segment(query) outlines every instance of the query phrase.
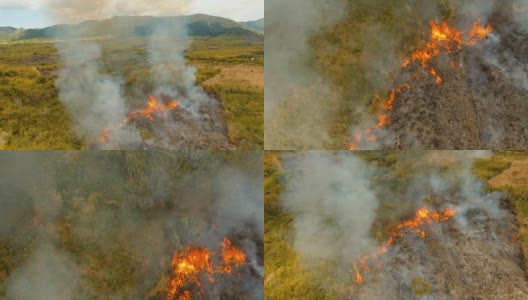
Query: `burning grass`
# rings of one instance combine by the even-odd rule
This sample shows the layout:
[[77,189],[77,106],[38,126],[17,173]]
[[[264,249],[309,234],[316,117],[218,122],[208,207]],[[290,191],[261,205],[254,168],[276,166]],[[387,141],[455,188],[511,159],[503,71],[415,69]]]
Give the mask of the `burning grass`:
[[110,137],[110,132],[113,130],[125,127],[126,126],[133,121],[139,118],[145,118],[151,121],[155,120],[154,119],[154,114],[160,116],[165,112],[175,109],[180,105],[177,101],[170,101],[166,104],[158,104],[158,101],[156,97],[151,95],[149,98],[148,105],[143,109],[139,109],[131,112],[119,125],[112,127],[105,128],[101,134],[100,139],[101,143],[106,143]]
[[[190,293],[196,300],[201,292],[205,298],[216,296],[231,299],[238,294],[255,300],[262,289],[262,234],[259,230],[262,226],[254,217],[261,203],[256,203],[261,196],[248,191],[262,191],[262,158],[259,153],[189,151],[116,151],[30,152],[17,152],[0,154],[3,175],[9,174],[10,178],[2,177],[1,186],[2,205],[0,231],[0,299],[42,298],[97,299],[109,297],[143,299],[167,299],[172,287],[175,296]],[[212,178],[230,168],[229,182]],[[229,192],[242,186],[245,191],[239,200]],[[244,224],[236,227],[233,218],[245,219]],[[38,260],[33,259],[38,252],[46,259]],[[251,213],[251,220],[242,216],[246,213]],[[229,211],[229,218],[225,216],[222,210]],[[245,178],[243,184],[234,178]],[[185,286],[175,284],[180,279]],[[34,289],[27,289],[28,281]],[[233,204],[237,209],[227,208]]]
[[447,208],[442,212],[434,212],[425,207],[417,210],[414,218],[406,220],[394,227],[389,233],[389,237],[375,253],[370,255],[360,257],[357,264],[353,265],[355,280],[358,285],[363,283],[365,275],[371,272],[373,265],[377,269],[381,269],[381,265],[377,262],[381,256],[390,251],[390,247],[394,246],[398,239],[399,239],[410,233],[415,233],[422,239],[426,239],[426,232],[423,228],[427,225],[432,226],[433,224],[447,221],[453,218],[456,213],[456,210]]
[[[519,65],[525,64],[522,44],[526,38],[525,29],[515,21],[520,15],[503,15],[512,5],[512,1],[491,1],[488,12],[479,15],[464,2],[442,1],[416,2],[400,0],[382,4],[373,4],[367,1],[348,1],[347,17],[337,24],[314,33],[310,45],[314,53],[313,58],[309,65],[331,82],[331,88],[339,92],[339,113],[332,112],[332,128],[326,132],[333,141],[324,145],[324,149],[368,149],[372,148],[401,149],[523,149],[525,122],[517,120],[527,113],[521,99],[527,98],[520,84],[514,84],[517,76],[513,74]],[[450,39],[450,45],[440,42],[435,45],[430,44],[433,40],[441,41],[444,37]],[[412,87],[397,91],[405,82]],[[431,19],[437,31],[432,31]],[[507,61],[515,56],[511,66]],[[505,127],[496,131],[498,124]],[[378,125],[388,130],[379,130]]]
[[[221,251],[214,252],[207,248],[197,247],[188,247],[182,252],[175,251],[171,265],[173,274],[170,284],[169,292],[166,298],[168,300],[178,299],[179,300],[188,300],[205,297],[202,288],[202,277],[212,285],[218,280],[214,277],[225,275],[232,275],[236,268],[246,263],[246,254],[240,249],[234,247],[228,238],[224,238]],[[197,291],[193,297],[192,287],[197,288]]]
[[[469,175],[458,174],[457,153],[436,152],[434,157],[427,152],[357,152],[366,161],[385,169],[379,174],[373,175],[371,179],[373,184],[393,187],[379,191],[382,198],[377,217],[369,234],[381,245],[370,254],[357,258],[355,265],[348,266],[348,272],[336,274],[332,272],[334,264],[339,265],[343,263],[326,260],[320,265],[315,266],[303,260],[292,244],[293,215],[280,206],[279,198],[290,177],[281,167],[283,161],[294,160],[303,154],[292,152],[266,152],[265,165],[265,195],[266,227],[265,231],[266,269],[265,286],[267,299],[302,297],[306,299],[348,299],[354,297],[370,299],[376,295],[383,297],[379,290],[380,278],[391,277],[407,282],[403,291],[392,285],[390,297],[434,296],[438,291],[438,281],[419,272],[410,274],[396,270],[408,261],[429,266],[433,256],[423,256],[424,246],[431,255],[440,255],[445,249],[448,256],[453,245],[463,248],[468,261],[460,257],[445,260],[446,265],[436,266],[439,278],[449,278],[449,270],[455,269],[459,272],[473,272],[470,261],[478,243],[463,246],[470,238],[457,229],[460,218],[469,217],[472,226],[495,226],[498,234],[514,244],[518,237],[524,253],[528,253],[528,237],[526,233],[527,199],[528,191],[518,186],[498,189],[509,193],[506,197],[517,216],[520,232],[516,232],[515,222],[500,224],[485,218],[485,214],[477,209],[456,211],[448,206],[440,209],[442,201],[441,196],[432,194],[424,200],[428,207],[417,208],[404,191],[415,183],[407,179],[415,175],[417,165],[422,172],[455,172],[456,176],[447,180],[454,182]],[[491,159],[477,160],[473,169],[474,173],[488,180],[509,167],[512,162],[528,158],[526,152],[495,152]],[[493,260],[493,264],[510,266],[513,274],[518,274],[520,260],[501,257],[505,261]],[[451,196],[456,198],[459,192],[451,191]],[[471,234],[479,234],[481,228]],[[498,272],[508,273],[507,269]],[[473,257],[477,262],[480,257]],[[502,208],[508,204],[502,203]]]
[[[474,46],[479,41],[487,39],[493,28],[489,24],[485,26],[481,25],[480,20],[475,20],[471,29],[465,32],[451,26],[446,21],[438,24],[433,21],[430,21],[431,30],[428,37],[429,41],[421,48],[413,52],[410,57],[405,59],[402,64],[402,68],[407,69],[414,62],[418,64],[430,74],[434,78],[437,85],[441,85],[444,81],[433,64],[435,59],[442,55],[451,55],[454,51],[459,51],[464,47]],[[378,131],[382,130],[392,123],[392,120],[388,113],[394,109],[394,103],[399,95],[405,91],[412,89],[414,82],[405,83],[392,90],[388,99],[384,101],[383,110],[377,114],[377,124],[375,128],[367,128],[364,133],[356,134],[348,148],[350,150],[358,150],[363,146],[368,147],[373,144],[378,142]],[[420,76],[416,73],[411,77],[416,81],[420,80]],[[456,69],[456,63],[451,59],[450,64],[452,69]]]
[[[57,74],[54,70],[60,69],[56,50],[51,40],[28,40],[23,42],[5,42],[0,45],[0,64],[2,68],[0,75],[0,101],[4,118],[0,121],[0,149],[84,149],[98,147],[102,141],[98,138],[93,140],[79,134],[74,129],[77,125],[58,98],[58,91],[54,84]],[[223,139],[241,149],[263,149],[263,92],[250,86],[241,85],[236,87],[224,86],[223,83],[210,89],[229,110],[225,112],[225,116],[219,115],[218,122],[229,129],[229,137],[222,131]],[[189,64],[198,66],[198,84],[202,83],[220,72],[222,66],[235,66],[242,63],[257,66],[263,66],[263,43],[249,43],[244,39],[233,37],[196,37],[186,55]],[[95,39],[102,44],[104,54],[101,61],[101,73],[122,77],[124,81],[125,98],[134,103],[128,103],[129,107],[139,107],[145,104],[129,99],[144,99],[146,94],[139,95],[134,92],[143,88],[150,91],[145,70],[147,66],[146,40],[141,38],[119,38],[111,40],[103,39]],[[153,139],[155,132],[141,127],[141,134],[147,144]],[[115,120],[116,126],[122,120]]]

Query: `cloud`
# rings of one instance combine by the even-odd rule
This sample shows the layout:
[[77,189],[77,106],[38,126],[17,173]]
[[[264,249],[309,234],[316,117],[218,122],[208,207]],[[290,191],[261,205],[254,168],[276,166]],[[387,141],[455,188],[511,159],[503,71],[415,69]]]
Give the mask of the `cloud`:
[[165,16],[187,14],[189,11],[191,0],[173,0],[169,1],[163,0],[140,0],[136,1],[120,0],[107,1],[99,0],[90,1],[78,0],[42,0],[51,13],[59,19],[63,21],[78,21],[107,18],[118,15],[142,15]]
[[89,1],[81,0],[0,0],[0,9],[45,9],[57,19],[64,22],[78,22],[86,20],[103,19],[119,15],[140,15],[163,16],[186,15],[196,13],[204,13],[231,18],[238,20],[248,20],[262,17],[264,10],[264,0],[242,0],[230,1],[229,5],[216,0],[142,0],[133,1],[125,0],[114,0],[110,1],[98,0]]
[[0,9],[37,9],[43,7],[45,1],[41,0],[0,0]]

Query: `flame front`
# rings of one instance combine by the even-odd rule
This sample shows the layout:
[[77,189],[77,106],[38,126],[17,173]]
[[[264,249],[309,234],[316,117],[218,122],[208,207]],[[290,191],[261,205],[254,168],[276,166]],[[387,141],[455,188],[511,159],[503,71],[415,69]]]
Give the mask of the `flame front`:
[[[475,20],[469,32],[463,32],[456,28],[450,26],[445,22],[438,24],[430,20],[431,31],[429,35],[429,40],[425,46],[412,53],[410,57],[405,59],[402,64],[402,68],[408,68],[412,62],[416,62],[432,76],[435,80],[436,84],[441,85],[443,80],[439,73],[432,65],[433,59],[443,54],[449,55],[455,51],[461,49],[465,46],[470,46],[474,45],[480,40],[487,39],[489,35],[493,30],[492,25],[482,26],[478,20]],[[394,109],[394,104],[398,95],[407,90],[413,88],[409,82],[404,84],[392,90],[388,99],[384,102],[383,111],[378,114],[377,118],[378,122],[375,128],[367,129],[368,133],[355,136],[350,143],[348,149],[351,150],[360,150],[360,145],[367,145],[378,141],[378,132],[393,122],[388,113]],[[455,61],[450,61],[450,67],[454,69],[456,65]],[[419,80],[420,76],[413,74],[414,80]]]
[[175,101],[171,101],[166,104],[158,104],[156,97],[150,96],[147,106],[143,109],[136,110],[130,113],[119,125],[103,129],[103,130],[100,136],[100,142],[104,144],[107,142],[110,137],[110,131],[114,129],[125,127],[128,123],[142,116],[146,118],[151,121],[155,120],[154,119],[154,114],[160,115],[165,111],[171,110],[176,108],[179,106],[179,102]]
[[221,253],[215,252],[207,248],[198,247],[196,248],[188,247],[182,252],[175,251],[173,255],[172,265],[172,278],[169,284],[169,289],[166,300],[173,300],[176,295],[178,300],[192,300],[192,293],[187,288],[194,285],[198,290],[198,297],[203,299],[204,295],[202,288],[201,278],[206,278],[211,284],[215,282],[215,275],[222,274],[232,274],[235,267],[246,264],[246,254],[240,249],[234,247],[228,238],[224,238]]
[[376,265],[376,268],[381,269],[381,265],[377,262],[381,256],[389,251],[389,247],[393,246],[396,239],[400,238],[410,231],[416,233],[422,239],[426,238],[426,233],[422,226],[448,221],[455,216],[457,210],[447,208],[442,212],[435,212],[431,211],[426,208],[421,208],[416,211],[415,217],[412,219],[406,220],[399,224],[391,230],[389,236],[382,246],[379,247],[375,253],[365,256],[360,257],[357,264],[353,265],[353,269],[355,278],[355,282],[359,285],[363,283],[364,279],[364,275],[370,273],[370,265]]

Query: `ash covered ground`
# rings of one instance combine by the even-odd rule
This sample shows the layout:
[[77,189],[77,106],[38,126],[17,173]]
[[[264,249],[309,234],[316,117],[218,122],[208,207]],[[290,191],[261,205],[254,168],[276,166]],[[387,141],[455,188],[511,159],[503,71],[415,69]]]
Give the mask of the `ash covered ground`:
[[212,149],[223,150],[234,150],[238,148],[230,142],[227,136],[227,128],[223,118],[223,111],[218,100],[212,97],[210,101],[201,105],[197,116],[178,108],[163,113],[162,117],[156,117],[151,121],[144,117],[136,120],[125,129],[135,128],[140,132],[147,132],[147,136],[143,136],[142,139],[135,139],[129,142],[120,140],[119,135],[110,135],[109,142],[98,146],[104,149],[119,149],[136,150],[159,149],[177,150],[181,149],[196,150]]
[[[270,221],[265,233],[281,239],[269,245],[270,261],[265,263],[271,267],[265,277],[266,290],[275,297],[294,298],[306,293],[308,299],[524,299],[528,294],[528,277],[526,271],[526,251],[525,212],[526,191],[518,188],[514,190],[502,189],[496,192],[482,180],[483,176],[489,179],[509,168],[511,162],[525,161],[524,152],[498,153],[494,154],[484,151],[433,151],[387,152],[373,151],[359,152],[341,151],[332,153],[313,151],[309,153],[288,153],[276,158],[274,162],[282,180],[276,205],[267,198],[266,211],[275,209],[292,219],[286,226],[281,221],[281,215],[268,214]],[[516,181],[510,171],[505,171],[505,176],[499,177],[503,188]],[[276,191],[276,187],[265,190],[271,195]],[[291,289],[292,285],[299,286],[299,290]]]
[[[414,234],[410,234],[401,239],[383,260],[382,268],[366,276],[363,284],[353,290],[347,299],[520,299],[525,299],[528,294],[528,280],[523,266],[523,256],[520,250],[517,233],[519,229],[515,217],[506,202],[490,211],[485,208],[468,207],[457,215],[453,220],[432,226],[426,230],[427,236],[424,240]],[[493,205],[499,204],[498,199],[479,199]]]
[[[528,33],[512,20],[514,11],[493,14],[488,21],[495,29],[487,40],[483,41],[472,47],[467,47],[448,56],[441,56],[436,59],[435,66],[443,80],[443,84],[437,85],[433,77],[429,76],[424,69],[417,65],[412,66],[408,72],[401,73],[398,80],[411,78],[411,74],[419,74],[422,79],[418,81],[413,81],[413,88],[400,94],[395,103],[395,110],[389,114],[393,121],[388,127],[394,134],[394,144],[386,145],[390,148],[402,149],[526,149],[528,144],[528,106],[526,102],[528,95],[526,76],[528,60]],[[456,68],[450,68],[449,60],[456,62]]]

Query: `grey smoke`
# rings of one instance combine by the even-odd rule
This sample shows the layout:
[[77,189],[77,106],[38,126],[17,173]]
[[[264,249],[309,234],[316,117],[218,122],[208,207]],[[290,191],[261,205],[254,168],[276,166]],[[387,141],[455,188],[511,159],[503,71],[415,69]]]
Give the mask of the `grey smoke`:
[[[89,299],[98,297],[112,299],[129,298],[144,299],[167,273],[174,250],[182,250],[187,246],[205,246],[218,249],[224,237],[229,237],[235,245],[247,253],[250,265],[243,268],[253,270],[258,274],[245,280],[245,293],[253,295],[252,299],[262,299],[263,253],[263,154],[250,152],[233,154],[227,163],[224,155],[206,151],[150,152],[111,152],[90,151],[86,152],[7,152],[0,155],[0,187],[0,239],[16,249],[20,259],[12,266],[6,280],[2,282],[7,291],[8,299],[36,299],[40,295],[45,299]],[[88,253],[115,256],[117,251],[119,256],[116,265],[136,273],[138,281],[125,290],[116,290],[115,294],[101,295],[84,276],[94,265],[88,260],[78,260]],[[57,218],[67,223],[71,242],[77,246],[72,250],[63,246],[57,225]],[[222,280],[224,289],[237,288],[238,276]],[[128,174],[133,173],[142,180],[142,184],[130,184]],[[65,170],[74,171],[75,178],[65,178]],[[105,183],[101,182],[101,176],[112,179]],[[105,269],[116,267],[108,264]],[[179,165],[188,167],[179,169]]]
[[53,152],[15,152],[3,152],[0,158],[1,166],[0,172],[0,241],[5,242],[11,241],[12,245],[22,244],[28,237],[28,225],[34,227],[35,246],[31,252],[26,248],[17,250],[27,255],[24,262],[4,282],[7,299],[55,299],[64,300],[73,299],[74,293],[81,280],[77,265],[65,251],[56,247],[53,243],[56,239],[57,232],[52,224],[61,211],[62,199],[56,189],[55,176],[50,164],[58,155]]
[[[522,43],[522,35],[506,36],[511,31],[527,32],[528,1],[523,0],[417,1],[411,0],[391,1],[357,1],[327,1],[323,3],[271,1],[266,2],[266,24],[267,36],[265,129],[266,149],[331,149],[342,148],[347,141],[335,141],[334,131],[340,131],[344,116],[338,116],[339,112],[349,111],[350,137],[354,137],[368,128],[375,128],[377,121],[370,105],[380,97],[385,98],[392,89],[409,80],[411,75],[401,71],[401,63],[415,41],[423,41],[428,29],[427,24],[430,20],[437,21],[447,18],[465,32],[469,30],[473,21],[478,19],[482,25],[490,22],[497,27],[487,40],[464,52],[461,66],[471,78],[468,83],[478,87],[475,91],[482,90],[490,76],[490,71],[482,67],[483,63],[490,67],[492,76],[506,77],[515,86],[526,90],[527,84],[521,51],[511,51],[496,46],[507,44],[503,39],[509,37],[509,43]],[[361,145],[364,150],[373,150],[385,147],[400,147],[403,143],[401,139],[411,140],[414,148],[433,147],[424,140],[421,145],[419,132],[402,129],[401,111],[397,118],[398,135],[386,128],[376,135],[381,144],[372,143]],[[510,124],[507,118],[491,124],[481,122],[482,140],[500,149],[506,142],[500,136]],[[348,83],[338,85],[345,86],[347,90],[340,90],[317,67],[327,68],[329,73],[333,72],[332,58],[337,55],[352,56],[337,79]],[[488,104],[492,99],[483,95],[476,108],[492,115],[506,115],[508,110],[496,103]],[[314,47],[318,49],[318,59],[327,61],[330,66],[321,66],[320,62],[314,59]],[[340,40],[336,40],[332,32],[338,23]],[[419,97],[424,93],[416,86],[413,93]],[[349,21],[346,26],[340,23],[347,15]],[[391,21],[391,26],[378,25],[382,21],[386,24]],[[341,48],[335,49],[336,43]]]
[[310,46],[310,40],[313,34],[322,28],[337,23],[344,15],[345,2],[341,0],[323,1],[309,1],[297,0],[289,1],[271,0],[266,2],[265,8],[266,22],[265,26],[266,36],[265,50],[266,54],[265,69],[265,145],[267,149],[320,149],[330,142],[328,130],[337,111],[339,100],[339,96],[329,82],[310,66],[311,53]]
[[[56,83],[59,90],[59,97],[69,110],[78,133],[90,143],[98,143],[99,138],[105,128],[111,128],[109,141],[97,147],[105,149],[126,148],[137,149],[143,142],[138,129],[132,124],[120,128],[116,128],[134,108],[128,106],[122,78],[117,75],[106,75],[101,73],[99,61],[103,58],[103,50],[98,41],[89,41],[78,38],[82,35],[72,32],[66,40],[56,42],[63,68]],[[199,121],[207,122],[209,115],[201,111],[204,105],[217,105],[202,88],[196,85],[195,68],[186,65],[184,52],[191,42],[187,34],[186,19],[177,20],[169,19],[160,19],[147,42],[148,48],[147,53],[151,71],[146,74],[150,87],[134,92],[144,98],[146,104],[149,95],[155,95],[159,103],[171,100],[179,102],[178,110],[184,110],[187,114],[186,118],[195,123],[195,127],[200,127]],[[100,18],[130,13],[136,15],[147,5],[157,10],[152,15],[181,15],[192,1],[171,1],[156,7],[156,1],[136,1],[132,3],[128,1],[101,2],[69,1],[67,5],[64,1],[54,1],[50,4],[56,20],[60,21],[65,13],[71,18]],[[157,134],[163,138],[157,143],[165,148],[181,147],[171,144],[171,140],[163,133]],[[170,119],[169,114],[165,114],[165,124],[173,127],[178,126]],[[87,15],[81,13],[86,11],[92,12]]]
[[80,271],[74,261],[68,254],[49,243],[45,243],[36,249],[32,255],[21,268],[17,269],[10,277],[7,284],[7,299],[18,299],[22,300],[41,299],[50,299],[65,300],[76,299],[75,295],[76,289],[81,281],[81,276]]
[[[375,223],[379,206],[401,207],[401,209],[383,213],[402,220],[413,216],[415,210],[420,207],[426,207],[434,211],[440,211],[449,208],[458,210],[453,222],[463,231],[468,227],[468,214],[478,210],[496,221],[504,216],[503,209],[499,206],[502,193],[484,194],[484,184],[473,175],[472,168],[475,160],[490,157],[491,151],[440,151],[402,152],[396,153],[396,169],[400,163],[406,175],[396,181],[386,179],[386,174],[391,178],[389,169],[366,163],[352,152],[323,152],[313,151],[286,159],[283,163],[288,174],[288,179],[280,201],[282,206],[292,217],[293,248],[308,266],[317,267],[323,263],[340,262],[334,271],[336,278],[342,278],[342,273],[350,280],[352,266],[358,258],[371,252],[380,246],[371,236],[372,227]],[[325,282],[324,276],[315,276],[321,282]],[[399,248],[395,246],[394,253],[398,253]],[[332,264],[324,264],[326,268]]]
[[292,228],[295,236],[293,246],[296,252],[309,263],[315,263],[328,260],[337,261],[344,268],[352,266],[356,259],[370,246],[372,241],[369,235],[370,228],[375,218],[378,202],[373,188],[367,177],[370,173],[369,169],[363,161],[349,153],[336,154],[321,152],[308,152],[301,157],[285,163],[285,167],[291,174],[291,178],[288,182],[285,193],[281,196],[281,203],[293,216]]
[[196,118],[202,117],[199,110],[202,105],[208,104],[211,100],[201,87],[196,85],[196,68],[186,65],[184,54],[185,49],[189,46],[191,42],[187,34],[185,21],[181,20],[176,24],[168,24],[162,23],[157,26],[153,34],[148,40],[149,50],[148,54],[152,63],[151,80],[158,85],[154,92],[157,95],[164,95],[180,102],[180,108],[190,113]]
[[[104,128],[114,126],[127,116],[127,106],[122,94],[121,82],[117,79],[100,73],[98,60],[102,57],[102,51],[99,45],[93,42],[73,41],[57,42],[56,45],[59,51],[59,56],[64,65],[60,72],[56,84],[59,90],[59,97],[66,106],[73,117],[73,121],[78,132],[84,136],[94,139],[100,136]],[[140,140],[139,134],[130,131],[125,137],[128,142]]]

